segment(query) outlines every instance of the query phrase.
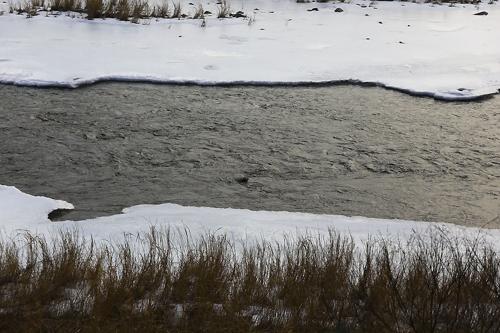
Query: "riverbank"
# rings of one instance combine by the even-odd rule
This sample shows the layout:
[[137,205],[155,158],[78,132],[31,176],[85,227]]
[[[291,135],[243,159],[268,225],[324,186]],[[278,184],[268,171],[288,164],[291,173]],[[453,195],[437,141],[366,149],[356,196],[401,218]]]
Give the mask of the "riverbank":
[[[496,40],[499,10],[497,4],[459,5],[454,6],[397,2],[370,3],[361,1],[350,3],[298,3],[290,1],[255,1],[231,2],[234,11],[242,11],[247,17],[226,20],[213,17],[202,20],[167,19],[148,21],[144,24],[132,24],[115,20],[90,20],[62,15],[58,17],[45,17],[41,15],[28,19],[21,15],[5,14],[0,17],[0,30],[10,32],[0,35],[0,82],[19,85],[76,87],[102,81],[133,81],[211,85],[254,84],[261,85],[354,82],[383,86],[413,94],[449,100],[469,100],[498,93],[500,87],[498,58],[500,47]],[[480,11],[487,11],[489,15],[474,15]]]
[[263,332],[322,332],[329,330],[353,333],[407,331],[426,332],[438,327],[442,331],[490,333],[498,332],[500,307],[497,287],[500,280],[499,257],[491,246],[479,239],[452,238],[448,235],[436,233],[429,239],[416,237],[407,242],[400,243],[377,237],[359,246],[346,235],[330,234],[281,239],[276,243],[260,239],[255,243],[236,243],[226,235],[205,233],[202,239],[191,240],[188,233],[179,239],[175,231],[152,231],[134,235],[127,234],[127,240],[120,242],[96,242],[71,232],[46,238],[23,233],[15,240],[0,240],[0,329],[11,332],[40,331],[61,332],[76,331],[87,332],[148,331],[203,332],[240,331]]

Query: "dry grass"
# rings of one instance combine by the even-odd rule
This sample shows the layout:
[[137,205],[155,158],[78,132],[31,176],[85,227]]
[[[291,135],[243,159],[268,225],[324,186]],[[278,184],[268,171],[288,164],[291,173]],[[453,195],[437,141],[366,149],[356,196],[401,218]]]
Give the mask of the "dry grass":
[[163,0],[161,4],[158,5],[153,7],[152,13],[151,15],[152,17],[161,18],[169,18],[170,16],[170,8],[169,3],[167,0]]
[[[148,0],[24,0],[9,4],[9,13],[26,14],[28,18],[37,15],[39,11],[51,11],[57,14],[63,12],[72,12],[86,14],[86,18],[90,20],[98,18],[112,18],[124,21],[130,21],[134,23],[139,23],[140,19],[159,18],[181,19],[182,18],[205,19],[205,12],[203,6],[200,4],[196,7],[194,13],[191,17],[183,12],[183,3],[180,1],[172,2],[170,7],[169,0],[164,0],[159,4],[153,6],[149,5]],[[229,1],[224,0],[219,6],[219,17],[230,17]]]
[[147,0],[136,0],[132,2],[132,17],[131,22],[135,23],[139,23],[139,19],[148,18],[151,16],[151,10],[149,4]]
[[230,17],[231,12],[229,0],[222,0],[218,3],[217,12],[217,17],[220,18],[226,18]]
[[173,12],[171,18],[176,18],[180,19],[182,15],[182,5],[180,1],[176,1],[178,2],[173,2]]
[[193,15],[193,19],[204,19],[205,17],[204,11],[205,13],[205,11],[202,5],[200,4],[198,4]]
[[47,6],[44,0],[26,0],[28,1],[16,2],[18,3],[9,2],[9,13],[26,14],[27,19],[37,15],[41,11],[47,11]]
[[500,328],[500,261],[496,253],[488,246],[479,246],[479,241],[451,241],[441,234],[425,241],[416,237],[411,243],[402,245],[383,241],[371,241],[361,250],[350,239],[331,233],[329,237],[304,237],[275,244],[263,242],[238,247],[224,236],[208,235],[197,241],[188,239],[173,242],[168,231],[152,231],[137,238],[113,245],[93,242],[68,232],[51,241],[26,234],[22,241],[0,241],[0,331],[17,332],[122,332],[142,330],[146,332],[324,332],[498,332]]
[[106,8],[105,4],[103,0],[86,0],[86,4],[85,9],[87,16],[88,19],[91,20],[97,18],[105,17],[104,16],[104,9]]
[[82,1],[80,0],[52,0],[50,4],[50,9],[54,11],[66,11],[81,12],[83,8]]

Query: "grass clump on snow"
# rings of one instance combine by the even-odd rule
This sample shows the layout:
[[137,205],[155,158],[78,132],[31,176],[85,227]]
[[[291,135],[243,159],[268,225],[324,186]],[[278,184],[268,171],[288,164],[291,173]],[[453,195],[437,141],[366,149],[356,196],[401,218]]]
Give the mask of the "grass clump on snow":
[[178,1],[173,3],[173,12],[171,18],[176,18],[180,19],[182,14],[182,5],[180,1]]
[[64,12],[66,11],[81,12],[83,8],[82,1],[80,0],[52,0],[50,3],[50,9],[54,11],[60,11]]
[[86,240],[73,233],[65,233],[54,239],[47,239],[26,234],[22,240],[0,242],[0,331],[77,332],[165,331],[180,332],[472,332],[497,332],[500,328],[500,258],[490,247],[481,245],[476,241],[457,241],[448,239],[442,234],[429,238],[414,238],[407,245],[381,240],[370,241],[360,248],[351,239],[332,233],[327,237],[301,237],[276,243],[262,242],[243,245],[236,244],[223,235],[208,234],[199,239],[173,237],[170,231],[153,231],[113,244]]
[[193,19],[204,19],[205,17],[205,12],[203,6],[200,4],[198,4],[196,8],[195,12],[193,16]]
[[159,5],[153,7],[151,16],[153,17],[160,18],[169,18],[170,16],[170,8],[169,3],[167,0],[163,0]]
[[230,17],[231,12],[230,5],[229,1],[225,0],[221,0],[218,4],[217,13],[217,17],[220,18],[226,18]]
[[104,16],[104,11],[105,5],[103,0],[86,0],[85,10],[87,14],[87,18],[91,20],[96,18],[100,18]]

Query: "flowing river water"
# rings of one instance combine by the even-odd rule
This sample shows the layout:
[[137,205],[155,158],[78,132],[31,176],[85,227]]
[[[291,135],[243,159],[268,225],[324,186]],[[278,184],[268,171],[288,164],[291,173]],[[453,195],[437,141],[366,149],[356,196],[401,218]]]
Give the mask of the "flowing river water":
[[121,212],[122,208],[136,204],[172,202],[185,205],[295,211],[448,222],[466,225],[500,227],[500,96],[479,102],[460,103],[442,102],[427,98],[418,98],[385,89],[351,86],[313,87],[209,87],[114,83],[105,83],[77,89],[41,89],[0,85],[0,184],[13,185],[26,192],[69,201],[77,207],[64,219],[81,219]]

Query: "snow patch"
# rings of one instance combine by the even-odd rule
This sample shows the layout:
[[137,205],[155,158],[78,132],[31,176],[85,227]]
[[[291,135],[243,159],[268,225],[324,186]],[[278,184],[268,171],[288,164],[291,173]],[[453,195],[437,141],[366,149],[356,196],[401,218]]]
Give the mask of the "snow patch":
[[67,202],[60,200],[56,200],[39,196],[33,196],[22,192],[15,187],[0,185],[0,224],[3,228],[14,229],[25,229],[29,230],[31,226],[49,223],[48,214],[59,209],[69,210],[74,209],[73,205]]

